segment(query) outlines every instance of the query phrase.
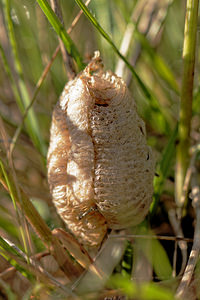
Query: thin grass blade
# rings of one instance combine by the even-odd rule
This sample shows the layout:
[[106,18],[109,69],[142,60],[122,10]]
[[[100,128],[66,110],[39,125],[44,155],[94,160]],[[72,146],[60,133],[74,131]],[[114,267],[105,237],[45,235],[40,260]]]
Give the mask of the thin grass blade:
[[40,7],[43,11],[48,20],[54,29],[55,31],[61,39],[65,46],[70,56],[71,55],[73,57],[77,64],[80,72],[84,67],[83,61],[82,58],[77,49],[76,46],[70,37],[67,33],[62,24],[56,15],[51,8],[49,4],[46,0],[37,0],[38,3]]
[[156,69],[156,71],[160,76],[172,90],[174,90],[175,93],[178,94],[180,93],[178,84],[173,73],[167,65],[161,56],[159,56],[151,46],[149,43],[149,42],[146,37],[137,30],[137,28],[135,28],[135,33],[134,31],[135,36],[140,42],[143,48],[143,49],[148,56],[149,58],[153,69]]
[[4,249],[6,252],[7,250],[7,252],[20,257],[22,259],[24,259],[24,256],[18,251],[16,251],[18,250],[14,248],[16,247],[12,247],[6,240],[7,239],[5,239],[0,236],[0,248]]
[[[16,99],[18,105],[22,113],[23,113],[25,109],[30,103],[30,98],[24,81],[23,72],[18,52],[16,39],[15,37],[13,25],[10,13],[11,13],[11,9],[10,0],[2,0],[4,12],[5,19],[7,27],[8,34],[12,50],[14,62],[15,69],[18,76],[18,84],[20,92],[18,92],[16,84],[14,84],[11,76],[12,72],[11,72],[8,64],[6,61],[6,57],[3,52],[3,48],[1,46],[1,54],[3,59],[4,67],[11,80],[12,86]],[[46,146],[44,142],[39,129],[39,125],[35,114],[33,110],[34,109],[30,109],[26,121],[26,125],[28,133],[33,143],[42,155],[46,155]]]
[[[142,251],[143,252],[145,256],[151,264],[156,275],[159,279],[170,279],[172,275],[172,267],[168,256],[164,248],[159,240],[155,239],[138,239],[137,242],[138,252]],[[138,233],[143,235],[148,235],[152,236],[154,233],[150,230],[145,222],[144,223],[140,225],[138,229],[139,229]]]

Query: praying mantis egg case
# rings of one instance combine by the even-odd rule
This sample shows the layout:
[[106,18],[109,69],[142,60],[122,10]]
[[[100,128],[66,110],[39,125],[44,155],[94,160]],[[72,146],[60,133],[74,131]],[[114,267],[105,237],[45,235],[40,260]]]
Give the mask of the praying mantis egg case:
[[123,80],[111,72],[104,72],[99,54],[97,51],[94,57],[85,69],[73,80],[67,83],[53,112],[48,155],[48,180],[53,200],[57,210],[69,229],[80,242],[91,247],[100,245],[109,228],[114,229],[121,229],[139,224],[146,217],[152,198],[153,191],[154,161],[151,149],[147,146],[145,126],[143,120],[138,116],[134,100]]

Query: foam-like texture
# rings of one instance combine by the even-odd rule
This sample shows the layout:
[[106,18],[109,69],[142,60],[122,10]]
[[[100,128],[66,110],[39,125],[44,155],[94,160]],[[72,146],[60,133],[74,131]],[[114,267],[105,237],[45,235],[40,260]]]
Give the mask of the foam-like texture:
[[98,246],[104,238],[108,228],[120,229],[136,225],[142,221],[147,214],[152,198],[153,188],[154,162],[151,150],[146,143],[146,135],[144,123],[138,115],[134,101],[122,79],[110,72],[104,73],[99,55],[97,53],[90,64],[73,80],[66,85],[58,103],[53,112],[50,143],[48,154],[48,179],[54,203],[58,212],[65,222],[69,230],[85,245]]

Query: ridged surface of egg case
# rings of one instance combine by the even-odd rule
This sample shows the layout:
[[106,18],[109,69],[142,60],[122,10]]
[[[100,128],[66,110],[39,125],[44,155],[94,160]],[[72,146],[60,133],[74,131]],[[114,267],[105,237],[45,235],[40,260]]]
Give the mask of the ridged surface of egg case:
[[98,246],[102,241],[108,229],[120,229],[136,225],[144,219],[148,211],[152,199],[153,189],[154,163],[151,149],[147,145],[145,127],[144,123],[137,113],[135,102],[123,80],[111,72],[104,72],[100,58],[97,54],[89,65],[72,81],[67,84],[53,113],[51,129],[50,144],[48,154],[48,179],[53,200],[58,212],[71,232],[85,245],[92,246]]

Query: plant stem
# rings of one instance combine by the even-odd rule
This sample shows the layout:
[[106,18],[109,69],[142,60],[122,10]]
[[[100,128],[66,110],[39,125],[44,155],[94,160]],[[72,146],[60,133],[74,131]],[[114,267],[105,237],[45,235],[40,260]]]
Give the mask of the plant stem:
[[[65,67],[66,73],[68,77],[69,80],[71,80],[75,78],[76,74],[75,68],[72,57],[70,55],[66,49],[62,40],[58,37],[60,48],[62,55],[63,60]],[[60,5],[59,0],[50,0],[51,7],[54,12],[64,27],[64,22]]]
[[37,0],[38,3],[40,7],[43,11],[48,20],[64,44],[66,49],[70,55],[74,58],[78,66],[78,69],[81,70],[86,66],[83,63],[82,58],[77,49],[75,44],[73,42],[70,37],[65,30],[62,24],[56,15],[51,8],[49,4],[46,0]]
[[195,60],[196,38],[198,18],[198,10],[199,0],[187,0],[186,10],[185,25],[184,37],[183,50],[183,73],[181,91],[180,107],[179,118],[179,127],[178,132],[179,142],[177,146],[177,150],[176,171],[176,183],[175,187],[176,191],[176,203],[178,207],[183,207],[182,193],[185,175],[189,164],[190,133],[192,113],[193,86]]

